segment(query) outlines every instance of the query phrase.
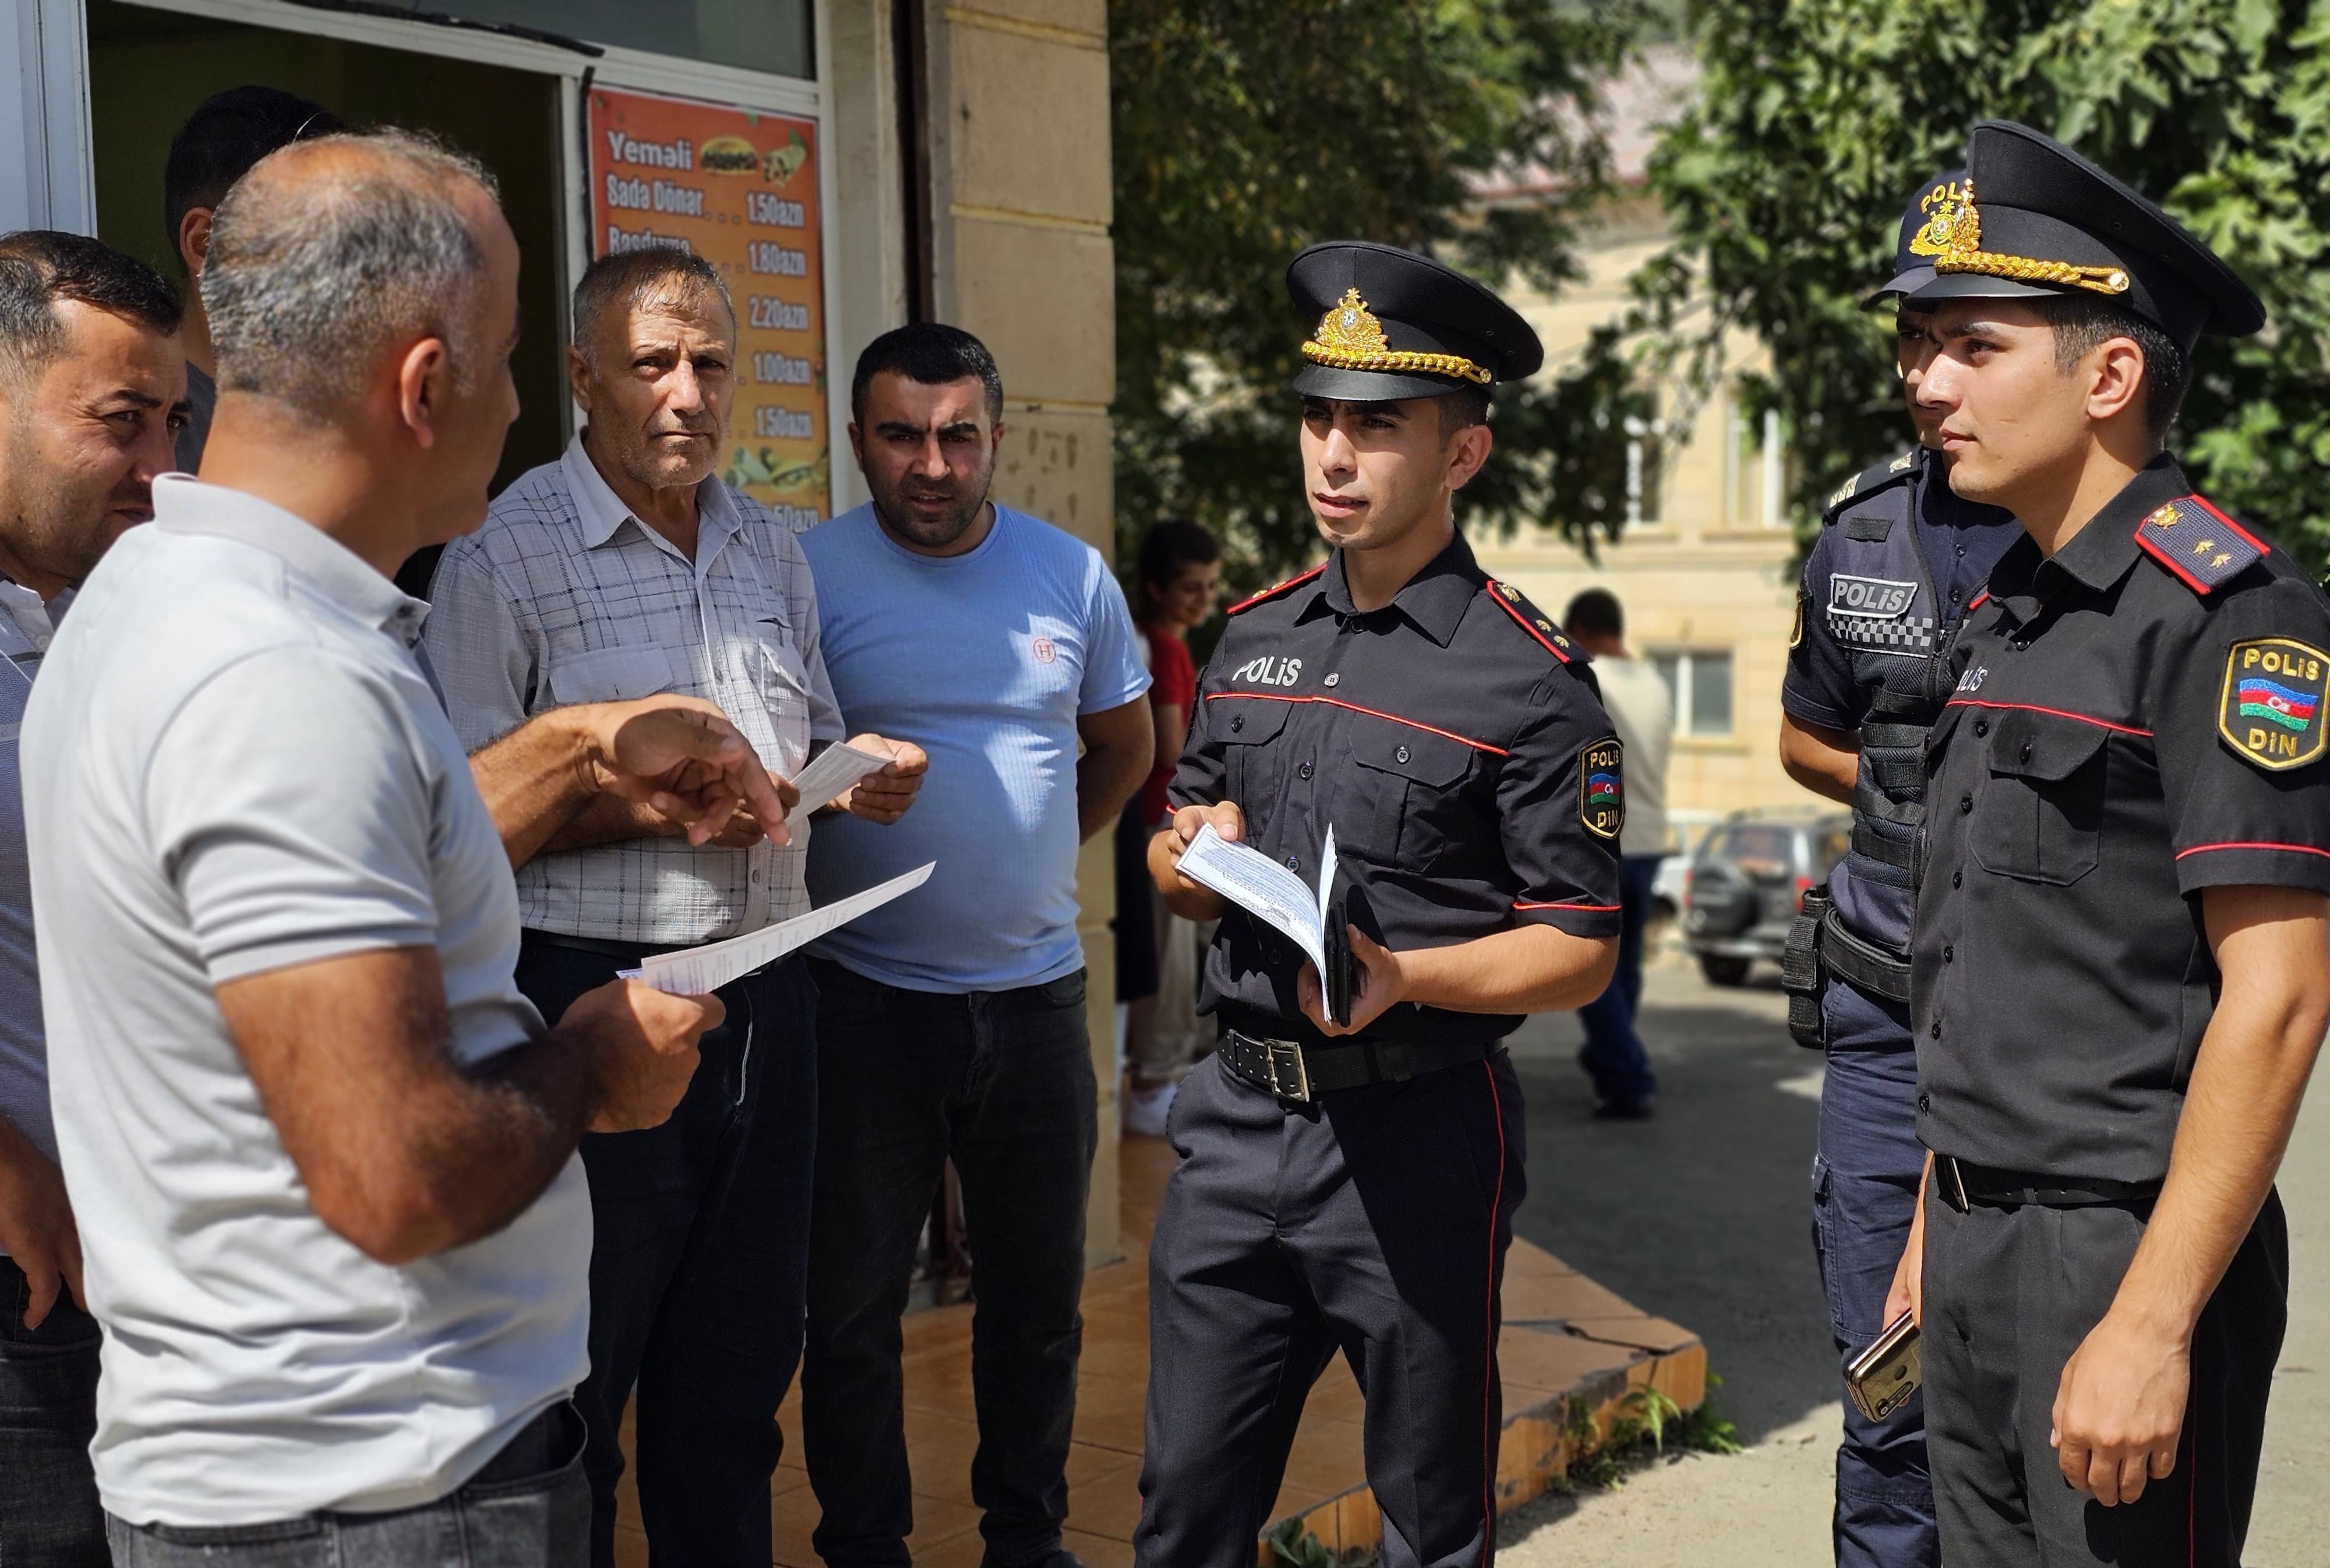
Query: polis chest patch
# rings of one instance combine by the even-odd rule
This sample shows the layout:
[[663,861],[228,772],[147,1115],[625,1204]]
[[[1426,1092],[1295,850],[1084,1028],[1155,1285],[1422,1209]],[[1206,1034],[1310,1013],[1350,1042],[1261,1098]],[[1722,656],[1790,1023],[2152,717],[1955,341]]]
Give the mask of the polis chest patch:
[[1870,619],[1897,619],[1908,610],[1917,597],[1917,583],[1838,573],[1831,577],[1829,612],[1833,616]]
[[1914,655],[1931,651],[1935,628],[1934,617],[1909,614],[1918,602],[1920,590],[1916,582],[1836,572],[1830,579],[1825,619],[1830,633],[1841,645],[1873,652]]
[[2322,756],[2329,729],[2323,711],[2325,685],[2330,685],[2330,654],[2291,638],[2270,638],[2235,642],[2229,651],[2217,723],[2221,737],[2245,760],[2264,770],[2278,771],[2302,767]]
[[1593,835],[1606,840],[1616,840],[1624,827],[1624,808],[1621,742],[1613,737],[1583,747],[1579,756],[1580,823]]

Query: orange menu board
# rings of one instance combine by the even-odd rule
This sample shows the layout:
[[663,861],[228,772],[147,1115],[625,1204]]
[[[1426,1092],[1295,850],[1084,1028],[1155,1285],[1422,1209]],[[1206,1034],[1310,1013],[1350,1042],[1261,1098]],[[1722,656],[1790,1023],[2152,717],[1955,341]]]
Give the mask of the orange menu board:
[[662,243],[680,243],[721,269],[738,312],[737,361],[723,477],[772,508],[796,530],[826,517],[829,505],[831,455],[815,122],[802,118],[605,88],[592,88],[588,104],[592,255]]

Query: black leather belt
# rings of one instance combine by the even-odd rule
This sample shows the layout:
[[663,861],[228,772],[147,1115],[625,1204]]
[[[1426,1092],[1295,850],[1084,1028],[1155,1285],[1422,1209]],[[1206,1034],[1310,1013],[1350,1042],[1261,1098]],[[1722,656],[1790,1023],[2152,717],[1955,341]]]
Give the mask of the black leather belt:
[[1225,1066],[1240,1080],[1289,1104],[1307,1104],[1330,1092],[1378,1082],[1397,1082],[1484,1058],[1499,1048],[1500,1042],[1423,1045],[1397,1042],[1365,1041],[1329,1047],[1309,1047],[1296,1042],[1252,1036],[1231,1028],[1223,1033],[1217,1053]]
[[1938,1153],[1934,1157],[1933,1180],[1935,1189],[1945,1204],[1962,1214],[1971,1206],[2006,1207],[2031,1205],[2055,1208],[2147,1204],[2158,1196],[2161,1182],[2131,1183],[2101,1178],[2071,1178],[2011,1171],[1969,1164]]
[[1911,996],[1911,970],[1909,963],[1882,946],[1864,939],[1847,927],[1833,905],[1823,915],[1819,938],[1820,957],[1826,969],[1871,995],[1899,1003],[1908,1003]]

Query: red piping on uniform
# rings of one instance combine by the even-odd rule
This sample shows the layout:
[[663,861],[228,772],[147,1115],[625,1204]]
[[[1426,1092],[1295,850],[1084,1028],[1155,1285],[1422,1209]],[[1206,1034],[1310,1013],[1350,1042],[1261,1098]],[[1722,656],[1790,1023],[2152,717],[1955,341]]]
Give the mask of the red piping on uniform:
[[1207,694],[1207,701],[1233,698],[1331,705],[1409,726],[1447,738],[1480,751],[1502,757],[1511,754],[1506,750],[1416,721],[1333,698],[1313,695],[1292,695],[1246,691],[1227,691]]
[[2174,858],[2180,860],[2189,855],[2206,852],[2226,850],[2259,850],[2300,853],[2330,858],[2330,850],[2308,845],[2282,843],[2249,841],[2217,843],[2195,845],[2178,852]]
[[2136,536],[2137,544],[2193,590],[2204,596],[2213,591],[2212,586],[2196,578],[2167,551],[2162,548],[2139,530]]
[[1324,571],[1328,563],[1322,562],[1318,566],[1264,590],[1230,607],[1225,611],[1225,615],[1234,615],[1290,589],[1296,587]]
[[1483,1397],[1483,1527],[1481,1568],[1489,1568],[1494,1558],[1496,1515],[1494,1491],[1497,1466],[1496,1433],[1491,1415],[1496,1373],[1496,1346],[1499,1308],[1497,1287],[1497,1238],[1506,1155],[1500,1094],[1491,1063],[1485,1059],[1482,1064],[1490,1091],[1493,1119],[1497,1129],[1499,1164],[1490,1214],[1486,1282]]
[[1991,598],[1990,590],[1984,589],[1967,605],[1966,609],[1969,613],[1973,610],[1979,608]]
[[1566,665],[1570,661],[1568,656],[1545,636],[1541,634],[1516,607],[1492,588],[1484,584],[1482,590],[1490,600],[1511,617],[1523,631],[1542,646],[1560,662]]
[[1993,702],[1964,697],[1953,697],[1946,705],[1965,705],[1997,710],[2030,711],[2072,720],[2117,732],[2148,739],[2154,738],[2153,732],[2105,721],[2089,715],[2036,704]]
[[1514,910],[1548,910],[1561,909],[1592,912],[1618,912],[1622,905],[1600,905],[1574,902],[1538,902],[1514,901]]

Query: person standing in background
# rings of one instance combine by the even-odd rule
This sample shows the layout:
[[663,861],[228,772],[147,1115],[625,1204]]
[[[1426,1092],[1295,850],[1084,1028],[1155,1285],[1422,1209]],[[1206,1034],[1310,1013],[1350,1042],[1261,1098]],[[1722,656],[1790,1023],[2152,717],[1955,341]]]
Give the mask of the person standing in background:
[[[715,702],[750,739],[766,767],[787,778],[847,732],[826,674],[813,582],[792,532],[716,476],[734,376],[735,314],[718,270],[673,245],[618,252],[592,262],[574,288],[569,386],[586,420],[561,458],[525,474],[495,500],[483,527],[448,548],[436,569],[425,641],[462,744],[475,751],[559,705],[671,691]],[[703,1063],[675,1117],[657,1129],[585,1138],[581,1148],[592,1194],[591,1374],[576,1394],[590,1436],[583,1463],[593,1491],[592,1562],[613,1568],[622,1413],[637,1386],[635,1447],[640,1509],[652,1553],[685,1563],[762,1561],[771,1554],[770,1481],[782,1454],[774,1412],[798,1365],[803,1329],[816,1118],[815,997],[803,958],[794,954],[723,987],[726,1021],[701,1039]],[[785,829],[740,814],[716,839],[697,845],[657,813],[609,797],[566,825],[516,876],[524,933],[517,985],[554,1026],[571,1004],[652,953],[731,938],[808,912],[805,817]],[[923,765],[919,750],[859,735],[860,749],[898,759],[848,792],[842,808],[886,823],[911,805]]]
[[1213,614],[1221,577],[1218,545],[1208,530],[1189,520],[1168,519],[1151,525],[1137,554],[1135,620],[1145,639],[1151,677],[1151,709],[1157,737],[1151,772],[1120,823],[1120,878],[1124,880],[1126,901],[1144,900],[1149,909],[1149,992],[1131,997],[1126,1053],[1131,1081],[1123,1114],[1126,1132],[1162,1136],[1177,1084],[1199,1053],[1195,1010],[1196,952],[1192,928],[1167,909],[1146,870],[1147,843],[1172,816],[1166,792],[1186,741],[1196,690],[1196,674],[1186,638]]
[[199,282],[208,250],[214,211],[233,184],[262,158],[293,141],[343,130],[342,121],[330,111],[304,98],[270,87],[247,85],[213,94],[196,108],[173,138],[164,169],[164,213],[170,247],[185,269],[187,280],[179,337],[187,364],[189,415],[175,439],[175,468],[188,474],[198,470],[216,401],[215,358]]
[[1656,1082],[1636,1025],[1642,991],[1645,930],[1658,865],[1667,851],[1666,774],[1674,720],[1672,694],[1653,666],[1625,651],[1623,610],[1616,598],[1602,589],[1588,589],[1573,598],[1561,621],[1570,638],[1592,656],[1604,705],[1623,746],[1626,765],[1627,810],[1620,842],[1621,933],[1617,970],[1599,998],[1578,1011],[1586,1036],[1579,1059],[1593,1082],[1596,1097],[1596,1117],[1606,1119],[1647,1120],[1653,1112]]
[[1126,599],[1100,553],[1046,523],[989,500],[1002,432],[1002,378],[984,345],[957,327],[920,323],[879,336],[860,354],[852,381],[849,438],[873,500],[800,535],[818,584],[824,653],[839,705],[857,723],[918,740],[933,759],[926,788],[906,821],[883,832],[846,817],[821,829],[809,879],[822,901],[936,861],[923,888],[830,934],[811,949],[819,997],[819,1132],[802,1419],[806,1466],[822,1513],[812,1544],[830,1568],[906,1564],[914,1521],[904,1423],[900,1324],[921,1235],[947,1159],[959,1173],[973,1267],[972,1376],[980,1436],[970,1479],[990,1568],[1075,1568],[1061,1536],[1080,1345],[1085,1214],[1098,1124],[1075,884],[1079,844],[1111,826],[1151,766],[1153,731]]
[[184,361],[175,336],[180,309],[174,289],[149,267],[81,235],[28,231],[0,238],[0,654],[9,667],[0,677],[0,1563],[99,1568],[109,1562],[89,1445],[96,1430],[100,1328],[85,1309],[80,1242],[61,1171],[52,1111],[20,779],[19,732],[33,682],[72,593],[120,534],[153,516],[152,481],[172,466],[171,438],[185,416]]

